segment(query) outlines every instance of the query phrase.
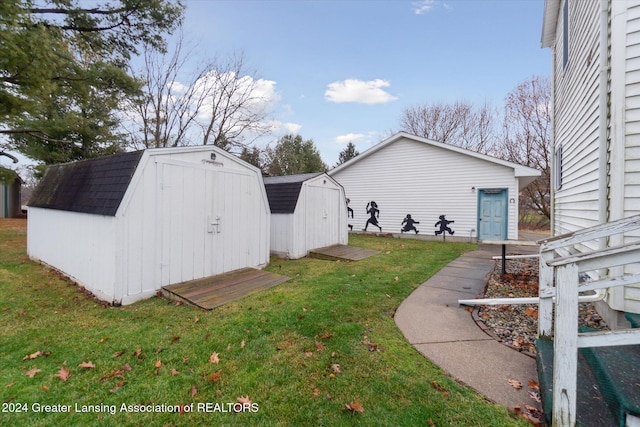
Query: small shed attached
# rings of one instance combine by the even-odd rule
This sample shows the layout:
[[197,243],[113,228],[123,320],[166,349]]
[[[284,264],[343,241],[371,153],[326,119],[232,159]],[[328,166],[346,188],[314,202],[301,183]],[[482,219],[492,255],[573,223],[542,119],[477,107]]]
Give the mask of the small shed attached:
[[0,218],[13,218],[21,216],[21,188],[23,181],[15,171],[1,167],[0,168]]
[[263,178],[271,210],[271,253],[278,256],[294,259],[306,256],[310,250],[340,244],[346,245],[348,241],[347,209],[345,196],[343,187],[325,173],[314,173],[285,176]]
[[269,207],[260,170],[225,151],[213,146],[154,149],[125,153],[50,167],[29,201],[28,230],[28,253],[31,258],[48,264],[64,273],[102,299],[115,304],[127,304],[153,295],[163,286],[211,276],[247,267],[261,268],[269,261]]

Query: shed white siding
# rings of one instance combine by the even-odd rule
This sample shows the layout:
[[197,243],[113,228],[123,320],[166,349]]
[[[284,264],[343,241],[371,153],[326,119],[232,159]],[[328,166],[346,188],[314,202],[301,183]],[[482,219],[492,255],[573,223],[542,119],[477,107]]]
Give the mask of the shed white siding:
[[[157,149],[145,151],[114,216],[72,212],[31,207],[29,211],[28,251],[30,256],[53,266],[71,277],[101,298],[110,302],[126,304],[155,294],[162,286],[223,273],[245,267],[262,267],[269,262],[269,208],[260,171],[222,150],[212,147],[190,147],[179,149]],[[215,162],[210,161],[211,152],[217,155]]]
[[271,252],[275,255],[295,259],[307,256],[310,250],[340,244],[348,244],[347,213],[344,189],[334,179],[325,174],[321,174],[302,181],[293,213],[277,213],[273,211],[274,205],[272,200],[271,229]]
[[[507,239],[517,239],[519,179],[516,175],[516,165],[432,141],[401,133],[379,144],[382,148],[374,147],[347,163],[329,172],[345,189],[345,193],[355,217],[347,219],[356,231],[364,229],[368,219],[367,206],[371,201],[375,201],[379,210],[378,223],[383,232],[401,233],[402,222],[408,214],[418,223],[416,227],[422,235],[434,235],[440,215],[445,215],[446,219],[455,223],[448,225],[454,232],[454,237],[475,239],[478,235],[479,223],[479,198],[482,191],[505,189],[507,193]],[[527,171],[518,170],[518,174],[527,173],[531,175],[530,181],[540,173],[529,168],[522,168]],[[379,231],[376,227],[369,224],[366,231]]]

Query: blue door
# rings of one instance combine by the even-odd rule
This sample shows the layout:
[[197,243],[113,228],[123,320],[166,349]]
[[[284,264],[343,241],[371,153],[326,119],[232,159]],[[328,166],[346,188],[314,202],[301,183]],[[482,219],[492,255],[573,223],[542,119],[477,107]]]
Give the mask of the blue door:
[[478,240],[507,240],[508,210],[508,196],[507,189],[485,189],[479,191],[479,198],[478,203],[479,207],[478,230],[479,228]]

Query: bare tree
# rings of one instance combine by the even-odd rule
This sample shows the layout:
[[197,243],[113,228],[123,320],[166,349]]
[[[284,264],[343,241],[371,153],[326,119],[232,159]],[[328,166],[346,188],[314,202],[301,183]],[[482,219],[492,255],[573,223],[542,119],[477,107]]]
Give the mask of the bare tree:
[[270,106],[269,92],[263,89],[273,82],[256,79],[254,73],[247,71],[244,54],[235,54],[225,61],[212,60],[204,65],[197,66],[195,72],[185,73],[193,48],[188,48],[180,34],[169,53],[164,54],[153,48],[146,49],[144,55],[144,69],[136,76],[145,83],[144,96],[128,109],[130,117],[128,126],[135,146],[152,147],[169,147],[194,144],[199,145],[214,144],[226,149],[247,146],[244,142],[248,134],[255,137],[267,132],[270,128],[264,123]]
[[503,130],[503,135],[497,151],[499,156],[507,160],[535,168],[542,171],[542,175],[522,191],[521,198],[523,210],[531,209],[550,219],[550,182],[551,162],[550,155],[551,133],[551,85],[548,77],[534,77],[520,84],[506,97]]
[[171,147],[190,144],[188,137],[190,129],[195,125],[195,119],[202,106],[204,99],[196,89],[196,83],[203,78],[207,71],[203,68],[187,76],[184,83],[179,83],[179,79],[184,78],[183,73],[186,63],[193,52],[193,48],[186,49],[182,31],[177,36],[171,49],[168,53],[163,53],[149,45],[145,46],[143,58],[144,62],[144,68],[135,74],[138,79],[144,82],[144,95],[129,107],[131,126],[136,129],[130,129],[134,146],[148,148]]
[[488,102],[477,108],[469,102],[458,101],[452,104],[439,103],[418,105],[406,108],[403,112],[401,118],[401,130],[429,139],[484,153],[491,152],[494,141],[493,133],[495,118],[495,111]]
[[228,150],[235,147],[242,147],[248,145],[244,142],[247,135],[255,138],[268,132],[271,128],[265,123],[272,100],[269,91],[271,82],[255,78],[256,72],[247,70],[246,61],[243,54],[234,55],[225,62],[210,64],[209,70],[199,82],[199,90],[203,97],[204,105],[198,119],[202,132],[202,145],[212,144]]

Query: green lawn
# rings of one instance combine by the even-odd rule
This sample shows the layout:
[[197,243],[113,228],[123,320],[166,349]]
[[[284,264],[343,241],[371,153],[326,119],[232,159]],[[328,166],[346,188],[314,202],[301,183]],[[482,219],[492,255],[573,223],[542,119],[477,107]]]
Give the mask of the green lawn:
[[[413,289],[473,245],[352,236],[349,244],[380,250],[380,254],[358,262],[336,262],[307,259],[292,261],[273,259],[268,270],[290,276],[293,280],[208,312],[156,298],[119,308],[104,308],[52,272],[28,260],[25,249],[26,233],[18,227],[6,228],[0,223],[0,398],[2,405],[0,425],[20,426],[83,425],[115,426],[241,425],[486,426],[529,425],[444,374],[409,345],[393,322],[394,310]],[[243,412],[235,413],[232,408],[243,396],[251,402]]]

